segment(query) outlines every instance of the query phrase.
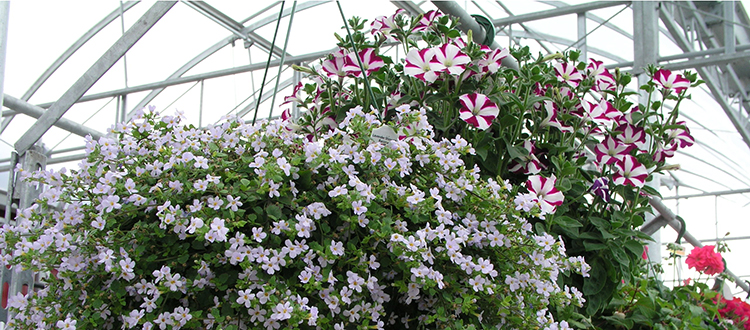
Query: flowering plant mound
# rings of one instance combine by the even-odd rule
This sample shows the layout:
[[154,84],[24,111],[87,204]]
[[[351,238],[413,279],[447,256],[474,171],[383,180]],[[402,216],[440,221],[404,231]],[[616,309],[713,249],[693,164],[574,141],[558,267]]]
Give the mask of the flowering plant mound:
[[[592,277],[564,274],[560,282],[580,288],[587,300],[585,309],[557,311],[558,319],[576,320],[575,327],[590,327],[618,294],[622,281],[635,282],[643,249],[643,241],[651,239],[636,229],[643,224],[645,212],[651,212],[647,198],[659,192],[646,184],[653,176],[678,167],[666,163],[678,149],[689,147],[694,142],[689,130],[679,117],[681,101],[689,97],[687,88],[701,83],[695,74],[673,72],[653,67],[644,68],[651,79],[641,86],[632,86],[630,75],[606,68],[601,61],[580,58],[577,51],[533,57],[528,48],[495,49],[473,42],[471,36],[460,34],[457,19],[433,11],[413,18],[400,9],[392,15],[378,18],[368,28],[363,20],[355,18],[348,21],[352,36],[338,37],[340,49],[321,61],[320,68],[297,68],[308,75],[288,99],[309,115],[292,121],[299,131],[312,137],[345,120],[347,111],[356,106],[372,109],[379,120],[399,121],[399,107],[406,105],[425,109],[426,122],[433,126],[436,139],[465,138],[475,149],[475,154],[461,156],[469,167],[477,166],[483,178],[502,178],[512,184],[521,186],[514,200],[518,208],[535,214],[530,220],[536,233],[562,237],[569,254],[583,257],[591,266]],[[403,126],[392,134],[394,138],[404,139],[419,126]],[[367,58],[361,56],[364,68],[345,64],[364,50],[369,50]],[[503,66],[503,60],[510,57],[518,63],[518,69]],[[646,101],[637,104],[638,95]]]
[[686,262],[689,267],[694,269],[707,275],[713,275],[722,273],[724,270],[724,263],[720,254],[714,251],[715,246],[711,245],[708,245],[703,247],[695,247],[687,257]]
[[[87,141],[88,157],[79,170],[24,173],[27,181],[49,186],[32,207],[18,213],[15,225],[2,227],[2,266],[56,274],[35,294],[10,297],[11,328],[154,329],[240,328],[295,329],[393,328],[421,325],[439,328],[496,325],[505,327],[556,326],[548,308],[585,302],[577,288],[557,285],[560,272],[585,273],[590,269],[581,257],[566,258],[564,244],[551,235],[534,233],[525,213],[513,201],[517,188],[491,179],[481,180],[477,169],[465,166],[462,157],[475,151],[463,138],[434,140],[423,109],[404,106],[398,108],[398,122],[380,123],[374,113],[352,108],[341,125],[311,139],[290,129],[286,120],[252,124],[232,119],[204,129],[181,125],[181,115],[161,117],[153,111],[138,114],[133,121],[116,126],[116,136]],[[409,134],[404,140],[380,141],[372,131],[387,124]],[[538,187],[552,197],[547,183]]]

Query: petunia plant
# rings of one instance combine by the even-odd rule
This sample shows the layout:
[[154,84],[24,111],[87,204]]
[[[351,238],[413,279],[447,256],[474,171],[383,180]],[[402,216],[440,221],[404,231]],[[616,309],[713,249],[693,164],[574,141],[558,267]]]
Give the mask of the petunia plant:
[[[577,51],[533,57],[528,48],[494,49],[476,43],[456,29],[460,21],[433,11],[413,18],[400,9],[395,14],[378,18],[366,29],[366,22],[356,18],[348,21],[352,35],[338,36],[338,52],[321,61],[321,69],[298,68],[308,74],[309,80],[299,84],[298,106],[309,111],[296,122],[309,122],[321,117],[317,109],[326,109],[327,117],[343,123],[348,109],[359,106],[372,110],[378,120],[399,120],[397,108],[403,105],[423,108],[425,121],[434,127],[435,139],[465,138],[477,152],[462,158],[467,165],[478,167],[482,177],[521,186],[515,199],[518,208],[533,213],[532,223],[536,233],[563,237],[569,253],[583,257],[592,267],[592,277],[562,276],[561,282],[581,289],[587,300],[585,308],[575,312],[560,310],[558,315],[575,322],[577,327],[590,327],[621,289],[623,279],[627,284],[635,281],[644,242],[651,239],[637,231],[649,209],[648,195],[658,195],[658,190],[648,185],[654,175],[677,168],[666,163],[677,150],[695,143],[679,114],[680,102],[689,97],[688,88],[701,83],[695,74],[672,72],[654,67],[645,68],[651,80],[642,86],[634,86],[630,75],[606,68],[600,60],[580,59]],[[332,65],[339,53],[351,53],[373,48],[371,61],[384,64],[376,71],[368,71],[366,77],[352,73],[334,74],[324,68]],[[408,141],[409,132],[417,127],[394,130],[392,137]],[[504,66],[502,61],[510,57],[519,64],[517,70]]]

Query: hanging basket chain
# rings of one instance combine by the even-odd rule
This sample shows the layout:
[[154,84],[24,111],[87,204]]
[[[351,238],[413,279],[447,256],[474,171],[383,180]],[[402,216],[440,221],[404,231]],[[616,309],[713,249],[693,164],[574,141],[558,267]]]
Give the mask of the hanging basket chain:
[[269,113],[268,120],[271,120],[273,113],[274,106],[282,71],[286,53],[294,16],[296,9],[297,1],[295,0],[291,11],[288,27],[282,52],[277,76],[276,78],[273,96],[271,99],[271,105]]
[[261,103],[263,90],[269,69],[273,53],[273,49],[274,49],[279,27],[281,19],[283,15],[284,4],[285,2],[281,0],[281,7],[280,9],[276,27],[269,52],[268,58],[264,72],[264,74],[261,85],[259,95],[260,96],[257,101],[253,117],[252,122],[253,126],[256,122],[258,112],[260,103]]
[[345,27],[352,47],[355,54],[355,57],[364,77],[364,83],[369,93],[371,101],[371,105],[375,107],[379,117],[380,113],[380,109],[370,86],[369,81],[357,48],[355,44],[350,30],[346,19],[339,1],[336,1],[337,5],[339,9]]

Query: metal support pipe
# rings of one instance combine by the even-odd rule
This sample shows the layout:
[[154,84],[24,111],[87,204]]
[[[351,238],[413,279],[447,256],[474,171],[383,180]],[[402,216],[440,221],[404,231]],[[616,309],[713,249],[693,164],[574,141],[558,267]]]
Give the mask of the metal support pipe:
[[23,135],[14,145],[18,153],[22,154],[40,139],[42,135],[62,117],[68,109],[80,99],[83,95],[87,91],[162,17],[175,5],[176,1],[157,2],[120,38],[86,72],[64,93],[62,97],[49,108]]
[[507,25],[520,23],[572,14],[583,13],[589,11],[621,5],[627,5],[631,3],[631,1],[596,1],[577,5],[573,5],[521,15],[517,15],[500,19],[493,20],[493,24],[498,27],[502,27]]
[[729,190],[713,192],[709,192],[698,194],[671,196],[662,198],[663,200],[678,199],[683,199],[700,197],[713,196],[718,196],[736,194],[750,193],[750,188],[743,189]]
[[[46,111],[45,109],[28,103],[22,100],[6,94],[4,96],[3,105],[19,113],[21,113],[37,119],[43,116]],[[93,138],[98,139],[106,134],[95,130],[73,121],[63,118],[59,118],[53,125],[74,134],[84,137],[90,134]]]
[[724,19],[724,46],[726,54],[730,54],[734,53],[736,45],[735,30],[735,5],[734,1],[723,1]]
[[582,13],[577,13],[577,33],[579,42],[574,47],[578,48],[581,52],[580,58],[585,62],[588,61],[587,47],[587,43],[586,36],[587,38],[586,16],[586,12]]
[[[661,199],[652,196],[649,200],[649,204],[663,217],[667,220],[670,227],[677,231],[681,231],[681,223],[676,219],[676,215],[667,207],[662,203]],[[750,286],[727,268],[723,271],[733,279],[734,279],[735,283],[745,291],[750,293]],[[702,243],[688,232],[686,230],[682,238],[695,247],[703,247]]]
[[0,105],[3,104],[4,82],[6,62],[7,45],[9,14],[10,1],[2,1],[0,4]]
[[[459,5],[455,2],[451,1],[442,1],[432,0],[432,3],[445,14],[451,15],[459,18],[459,29],[466,33],[470,30],[472,31],[473,41],[479,43],[485,39],[486,33],[484,29],[476,22],[474,18],[470,15]],[[513,69],[518,70],[519,68],[518,64],[512,56],[508,56],[502,60],[502,65]],[[494,49],[502,47],[495,41],[489,46]]]

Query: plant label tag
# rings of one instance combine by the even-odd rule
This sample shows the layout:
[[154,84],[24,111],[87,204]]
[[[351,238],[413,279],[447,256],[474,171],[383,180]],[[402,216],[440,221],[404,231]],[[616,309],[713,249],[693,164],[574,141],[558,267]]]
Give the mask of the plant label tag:
[[371,138],[373,140],[387,145],[390,141],[394,141],[398,140],[398,136],[394,130],[390,126],[384,125],[372,131]]

